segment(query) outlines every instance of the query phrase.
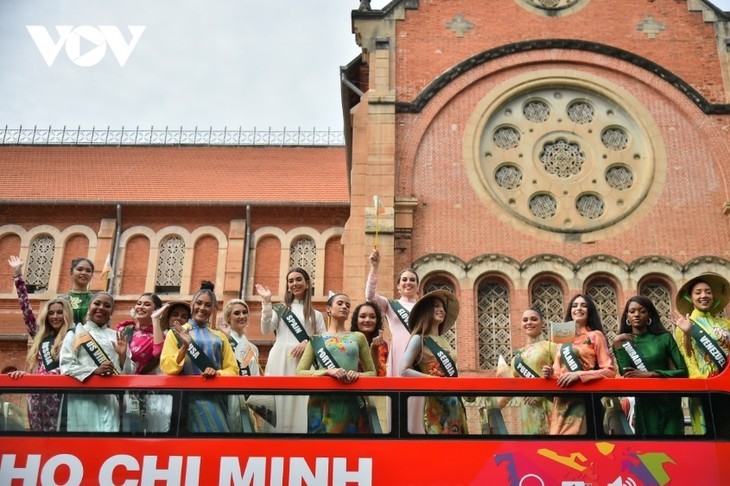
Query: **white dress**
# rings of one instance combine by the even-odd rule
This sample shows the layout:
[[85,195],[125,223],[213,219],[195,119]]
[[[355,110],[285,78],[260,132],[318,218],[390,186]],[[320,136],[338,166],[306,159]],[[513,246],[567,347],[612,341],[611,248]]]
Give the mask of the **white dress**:
[[[106,326],[99,326],[93,322],[88,322],[84,324],[77,324],[73,332],[67,332],[62,345],[60,357],[60,369],[62,374],[72,376],[82,382],[89,378],[98,366],[89,353],[82,345],[76,345],[77,341],[86,334],[90,335],[113,363],[120,374],[133,374],[135,366],[131,358],[131,352],[128,346],[124,366],[120,366],[118,354],[114,348],[117,333]],[[119,432],[119,401],[116,395],[85,394],[83,395],[67,395],[67,404],[64,408],[67,412],[66,428],[70,431]]]
[[[287,325],[273,310],[271,304],[263,304],[261,324],[263,334],[269,334],[276,331],[276,340],[270,351],[265,372],[265,376],[296,376],[299,359],[291,357],[290,354],[297,345],[298,341]],[[275,396],[276,405],[277,427],[264,423],[263,432],[278,433],[307,433],[307,406],[309,397],[305,395]],[[308,335],[323,334],[326,330],[322,314],[315,310],[314,315],[315,319],[314,326],[304,321],[303,304],[296,299],[291,306],[292,311],[303,325]]]

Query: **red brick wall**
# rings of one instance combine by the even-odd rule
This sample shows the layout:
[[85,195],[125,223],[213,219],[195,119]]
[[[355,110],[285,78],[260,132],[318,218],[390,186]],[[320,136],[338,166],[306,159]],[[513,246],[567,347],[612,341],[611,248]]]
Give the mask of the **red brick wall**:
[[150,243],[147,237],[139,235],[134,237],[127,241],[124,259],[124,268],[121,280],[121,295],[130,295],[141,294],[148,290],[152,291],[155,289],[145,289],[150,249]]
[[[417,10],[406,10],[406,21],[396,22],[397,74],[397,101],[411,101],[438,76],[460,62],[479,53],[516,42],[540,39],[579,39],[616,47],[646,58],[672,72],[690,84],[712,102],[724,102],[722,78],[713,25],[703,21],[701,12],[689,12],[686,1],[664,1],[637,3],[632,0],[619,0],[611,2],[591,1],[580,11],[570,15],[555,17],[546,17],[529,12],[518,5],[516,1],[490,2],[479,0],[435,0],[420,3]],[[635,27],[649,15],[667,28],[652,39]],[[445,24],[452,21],[458,13],[476,27],[458,38]],[[539,57],[550,56],[551,52],[537,53]]]
[[[338,236],[329,239],[326,244],[325,269],[323,292],[326,296],[330,290],[337,292],[344,291],[343,286],[343,247],[340,241],[340,237]],[[364,298],[358,295],[350,295],[354,307],[359,302]]]
[[[218,258],[218,243],[215,237],[209,236],[203,236],[196,241],[194,247],[193,264],[190,287],[191,293],[195,293],[199,288],[202,280],[209,280],[215,284],[218,291],[219,284],[216,280],[216,273]],[[222,282],[220,282],[220,288],[222,289]]]
[[20,251],[20,238],[16,235],[7,235],[0,238],[0,293],[11,293],[15,291],[12,279],[13,272],[7,262],[10,256],[18,256]]

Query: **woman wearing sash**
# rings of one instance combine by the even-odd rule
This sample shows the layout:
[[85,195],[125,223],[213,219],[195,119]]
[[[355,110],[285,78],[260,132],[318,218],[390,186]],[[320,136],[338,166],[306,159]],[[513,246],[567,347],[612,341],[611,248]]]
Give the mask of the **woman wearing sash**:
[[[369,257],[371,266],[366,285],[366,300],[377,304],[387,320],[390,337],[387,371],[387,376],[400,376],[401,363],[403,355],[411,337],[411,330],[409,326],[409,314],[418,299],[419,279],[415,271],[409,268],[401,271],[398,276],[396,288],[400,295],[396,301],[377,294],[378,275],[377,274],[380,261],[380,255],[378,249],[373,249]],[[419,397],[412,397],[409,401],[409,420],[408,429],[411,433],[424,434],[423,425],[420,415],[423,405],[423,399]]]
[[72,260],[70,273],[72,282],[72,289],[66,294],[60,296],[69,301],[73,310],[74,318],[74,323],[77,324],[86,322],[86,318],[91,300],[94,294],[89,289],[89,285],[93,276],[94,266],[92,262],[86,258],[80,257]]
[[[558,350],[556,345],[542,338],[542,331],[545,324],[542,314],[536,307],[531,307],[524,311],[522,318],[522,328],[528,338],[528,344],[516,351],[511,364],[511,372],[513,376],[523,378],[540,378],[544,366],[552,367]],[[552,402],[544,397],[522,397],[520,401],[522,434],[529,435],[547,435],[549,431],[549,422],[552,412]],[[502,409],[510,400],[500,399],[499,405]]]
[[[606,341],[599,313],[592,299],[588,295],[580,294],[573,297],[569,303],[565,321],[575,320],[576,334],[572,343],[561,345],[552,366],[542,366],[543,377],[556,379],[559,387],[568,387],[578,382],[584,383],[604,378],[615,377],[615,366]],[[583,398],[563,398],[555,397],[550,426],[550,435],[566,435],[585,434],[587,430],[585,404]]]
[[[11,256],[8,262],[13,271],[13,278],[26,327],[33,341],[27,355],[27,367],[33,374],[48,375],[60,375],[59,360],[60,348],[67,331],[73,327],[73,314],[69,302],[60,298],[51,299],[44,306],[37,321],[29,300],[26,284],[22,274],[23,260],[16,256]],[[56,431],[61,399],[61,394],[29,394],[27,404],[29,424],[32,431]],[[21,370],[17,370],[10,373],[11,378],[18,379],[27,373]]]
[[[225,305],[223,312],[223,323],[219,328],[228,338],[238,363],[240,376],[260,376],[260,370],[258,360],[258,348],[247,339],[246,332],[248,326],[249,308],[245,301],[238,299],[232,299]],[[230,395],[229,400],[230,409],[229,412],[231,431],[255,432],[254,423],[243,395]]]
[[[360,332],[347,331],[346,326],[350,311],[351,302],[347,295],[341,293],[332,295],[327,302],[328,327],[326,332],[320,335],[316,334],[312,336],[298,365],[297,374],[303,376],[330,376],[345,384],[353,383],[361,376],[375,376],[375,370],[372,360],[370,348],[364,335]],[[355,396],[335,396],[329,395],[310,395],[307,407],[308,433],[348,434],[371,433],[373,429],[369,419],[367,403],[363,397]],[[312,364],[318,369],[312,370]],[[357,371],[362,366],[362,372]]]
[[[401,376],[418,377],[458,377],[456,353],[446,339],[442,337],[454,324],[459,312],[459,303],[454,294],[445,290],[437,290],[424,295],[412,308],[409,321],[412,333],[401,363]],[[427,396],[419,416],[426,434],[467,434],[466,412],[460,396]]]
[[[218,330],[211,330],[209,320],[217,301],[211,281],[202,281],[200,290],[194,295],[191,303],[192,313],[190,321],[183,326],[173,321],[171,331],[167,333],[161,356],[161,370],[168,375],[203,376],[204,379],[211,379],[217,376],[238,376],[238,367],[231,346],[226,336]],[[224,397],[208,394],[191,394],[188,409],[187,426],[189,431],[199,433],[226,433],[230,431],[227,421],[227,405]]]
[[[62,346],[60,362],[61,372],[83,382],[93,375],[104,377],[122,374],[133,374],[135,369],[127,342],[121,332],[110,329],[109,325],[115,302],[108,292],[99,292],[92,297],[89,307],[87,321],[83,324],[76,324],[74,331],[66,333]],[[119,432],[119,402],[116,395],[86,394],[84,395],[68,395],[66,425],[67,431]]]
[[[715,376],[725,368],[730,350],[730,320],[713,316],[723,311],[730,301],[730,285],[726,279],[716,274],[704,274],[690,280],[681,287],[675,300],[676,310],[673,314],[676,327],[674,333],[680,351],[686,362],[690,378],[705,378]],[[695,434],[704,434],[706,429],[704,418],[699,400],[690,398],[690,406],[692,427]]]
[[[635,296],[628,299],[620,321],[619,334],[613,339],[613,350],[620,374],[627,378],[658,378],[687,377],[688,373],[686,365],[672,336],[662,325],[659,314],[651,300],[642,296]],[[635,428],[637,435],[682,435],[684,427],[684,418],[681,403],[681,397],[654,395],[646,396],[640,395],[635,398]]]
[[[262,285],[256,283],[256,291],[262,298],[261,330],[263,334],[276,333],[275,341],[269,353],[265,372],[265,376],[296,376],[298,365],[311,335],[323,334],[326,330],[322,314],[314,309],[311,302],[312,296],[310,275],[303,269],[296,267],[289,270],[286,277],[286,290],[284,303],[271,304],[271,291]],[[307,433],[307,407],[308,397],[304,395],[294,395],[286,396],[276,395],[275,399],[276,403],[277,423],[275,427],[267,423],[263,424],[263,432],[276,433]]]
[[376,369],[376,376],[383,377],[387,375],[388,346],[382,337],[383,327],[383,322],[382,315],[378,306],[370,301],[357,305],[353,313],[350,329],[353,331],[361,332],[366,338],[371,350],[372,359]]

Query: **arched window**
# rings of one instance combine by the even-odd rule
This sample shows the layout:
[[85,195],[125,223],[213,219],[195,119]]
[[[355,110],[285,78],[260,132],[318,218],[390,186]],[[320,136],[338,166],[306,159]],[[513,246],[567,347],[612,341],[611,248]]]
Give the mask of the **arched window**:
[[597,307],[604,329],[604,333],[608,343],[612,343],[615,336],[618,332],[618,309],[617,294],[615,288],[609,283],[605,281],[596,281],[588,285],[586,292],[593,300]]
[[[557,284],[551,281],[545,280],[536,283],[532,286],[531,305],[539,309],[547,323],[552,322],[563,322],[564,318],[563,299],[564,298],[562,290]],[[548,340],[549,324],[543,327],[542,337]]]
[[156,294],[176,294],[180,292],[185,254],[185,243],[182,237],[175,235],[164,238],[159,246],[159,250],[155,288]]
[[653,302],[661,318],[662,323],[667,330],[674,332],[674,325],[671,317],[672,304],[671,293],[668,287],[659,281],[653,280],[641,284],[639,293]]
[[[440,280],[434,280],[429,282],[424,289],[424,293],[431,292],[437,290],[446,290],[450,292],[455,293],[455,289],[453,287],[448,281]],[[456,350],[456,326],[453,326],[450,330],[445,333],[443,337],[447,339],[454,350]]]
[[316,245],[313,239],[306,236],[302,236],[293,241],[290,248],[290,253],[289,268],[298,267],[302,268],[308,272],[311,278],[312,294],[315,295],[315,287],[316,277],[315,273],[316,267]]
[[511,356],[510,311],[508,288],[499,281],[485,281],[479,286],[478,293],[479,358],[479,369],[496,369],[500,354],[508,361]]
[[38,293],[46,291],[48,289],[55,248],[55,241],[53,237],[47,234],[43,234],[33,239],[30,246],[29,256],[26,274],[26,281],[29,293]]

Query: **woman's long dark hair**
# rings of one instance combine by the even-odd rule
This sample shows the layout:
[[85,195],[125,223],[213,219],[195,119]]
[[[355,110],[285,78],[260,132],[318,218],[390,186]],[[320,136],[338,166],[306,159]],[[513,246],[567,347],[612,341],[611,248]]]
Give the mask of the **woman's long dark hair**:
[[574,302],[577,298],[582,297],[586,301],[588,309],[588,315],[587,326],[589,330],[599,331],[605,335],[605,333],[599,313],[595,304],[591,297],[586,294],[577,294],[572,298],[568,304],[565,319],[566,322],[572,320],[572,307]]
[[[362,332],[366,337],[370,345],[374,337],[376,337],[383,328],[383,322],[382,313],[378,305],[370,301],[366,301],[355,308],[351,319],[351,331],[356,332],[354,331]],[[372,333],[368,333],[358,328],[358,316],[361,309],[366,306],[373,308],[376,318],[376,323],[375,328]]]
[[646,297],[639,295],[631,297],[627,300],[619,325],[619,333],[632,333],[632,327],[627,323],[629,305],[634,302],[645,308],[648,312],[649,316],[649,321],[647,324],[647,329],[650,334],[659,334],[669,332],[661,323],[661,318],[655,306],[651,300]]

